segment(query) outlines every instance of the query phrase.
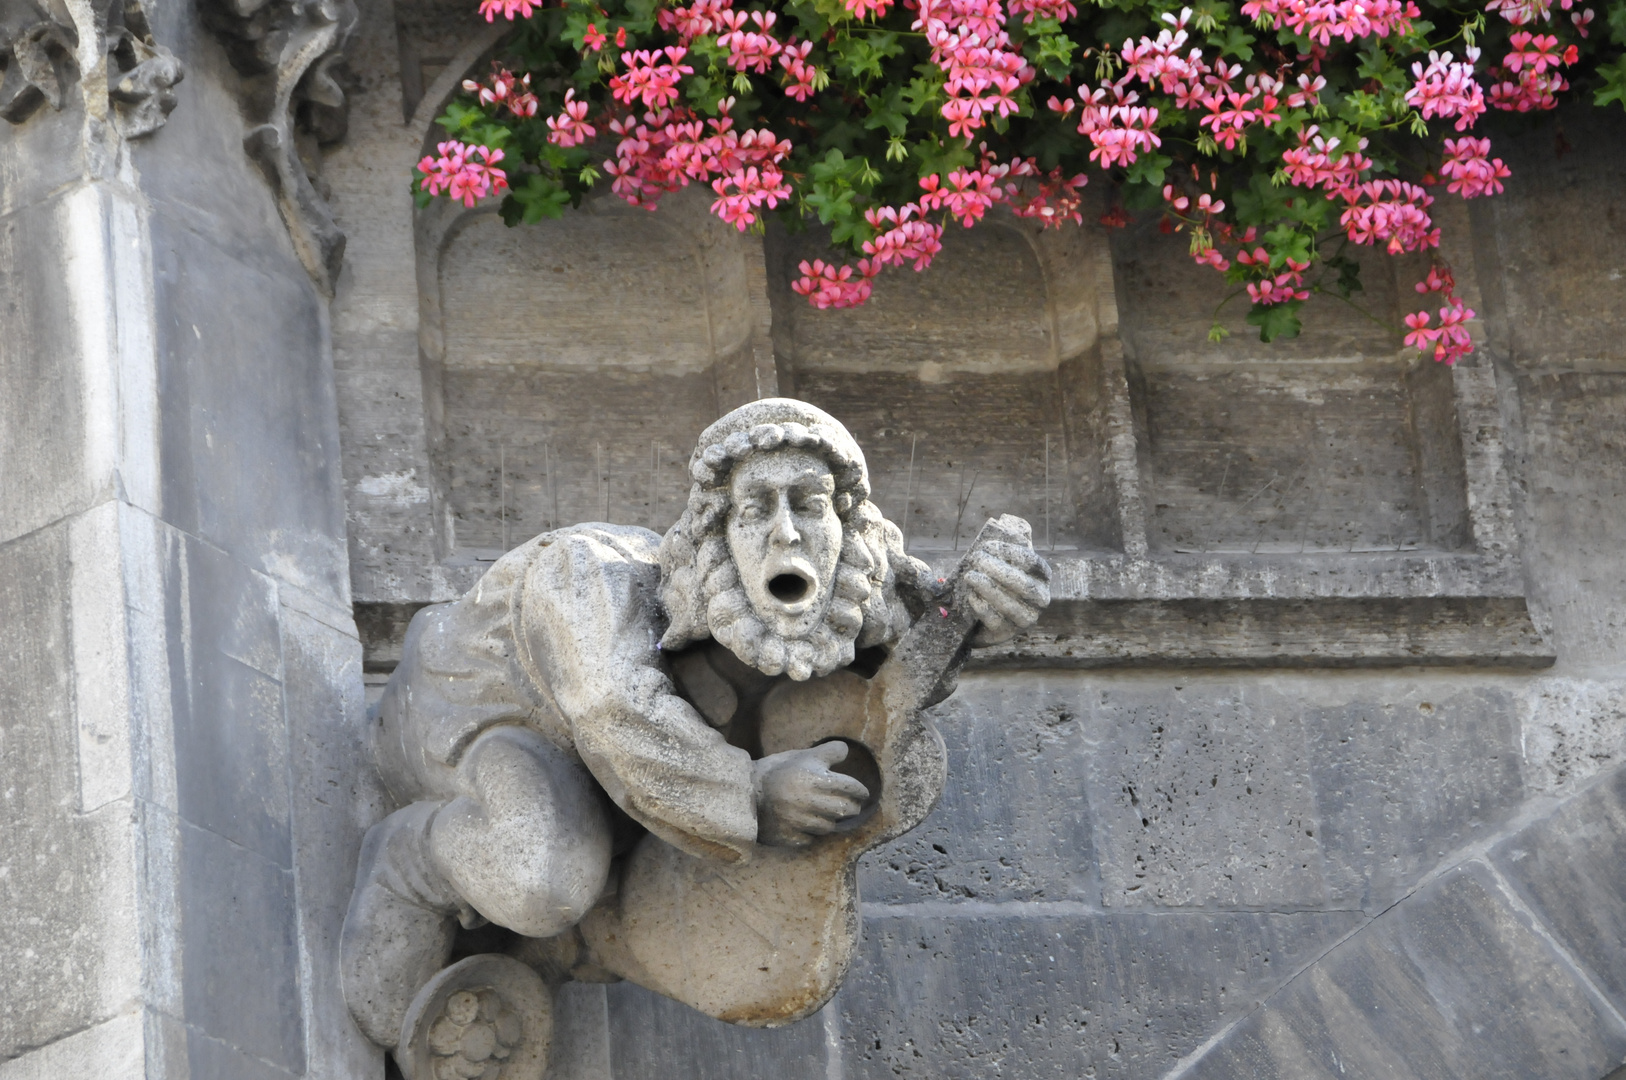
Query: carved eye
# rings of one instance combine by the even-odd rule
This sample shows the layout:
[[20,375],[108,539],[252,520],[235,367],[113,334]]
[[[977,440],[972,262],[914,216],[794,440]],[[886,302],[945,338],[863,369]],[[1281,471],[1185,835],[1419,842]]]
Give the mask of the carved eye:
[[820,492],[803,493],[798,499],[797,509],[813,513],[821,513],[830,506],[830,497]]

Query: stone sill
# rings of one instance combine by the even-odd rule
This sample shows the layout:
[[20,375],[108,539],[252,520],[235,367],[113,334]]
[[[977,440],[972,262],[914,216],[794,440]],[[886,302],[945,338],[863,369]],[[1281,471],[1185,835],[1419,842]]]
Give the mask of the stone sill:
[[1457,666],[1536,669],[1552,666],[1556,655],[1530,619],[1524,598],[1515,596],[1442,596],[1432,597],[1165,599],[1161,600],[1075,599],[1055,601],[1035,629],[1000,647],[974,650],[967,667],[974,670],[1053,668],[1261,668],[1265,667],[1372,668],[1403,666]]

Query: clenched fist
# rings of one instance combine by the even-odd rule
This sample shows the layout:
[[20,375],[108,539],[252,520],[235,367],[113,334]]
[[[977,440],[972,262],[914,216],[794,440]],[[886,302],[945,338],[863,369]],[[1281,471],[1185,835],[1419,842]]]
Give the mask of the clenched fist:
[[848,747],[838,740],[803,750],[787,751],[754,761],[754,775],[758,820],[758,844],[804,848],[817,837],[831,833],[841,821],[858,813],[870,793],[862,783],[829,768],[847,758]]

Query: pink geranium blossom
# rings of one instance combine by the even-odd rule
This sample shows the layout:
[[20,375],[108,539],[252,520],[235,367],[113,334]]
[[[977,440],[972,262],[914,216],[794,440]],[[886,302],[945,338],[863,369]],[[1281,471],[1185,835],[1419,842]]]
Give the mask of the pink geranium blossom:
[[1387,243],[1387,250],[1392,254],[1438,246],[1440,230],[1433,227],[1426,209],[1434,199],[1416,185],[1396,180],[1373,180],[1342,194],[1348,205],[1339,220],[1350,239],[1361,244]]
[[1464,131],[1473,126],[1486,109],[1483,91],[1474,77],[1474,63],[1478,58],[1478,49],[1470,48],[1465,62],[1454,62],[1451,53],[1430,52],[1427,68],[1420,61],[1411,67],[1417,81],[1404,97],[1407,103],[1416,107],[1425,119],[1436,117],[1456,117],[1456,131]]
[[1446,157],[1440,169],[1441,174],[1450,181],[1448,191],[1467,199],[1490,194],[1499,194],[1504,190],[1501,180],[1512,175],[1502,159],[1489,159],[1490,139],[1466,137],[1461,139],[1445,139],[1444,146]]
[[859,269],[863,272],[854,280],[854,267],[848,266],[837,267],[818,260],[804,261],[798,265],[802,276],[791,283],[792,290],[806,297],[813,306],[820,309],[853,307],[863,303],[870,297],[875,267],[866,260],[860,260]]
[[439,157],[425,156],[416,167],[423,176],[422,187],[432,195],[446,194],[472,208],[478,200],[492,194],[500,194],[509,187],[505,170],[497,166],[504,158],[504,151],[478,145],[470,146],[453,139],[437,145]]
[[496,16],[500,14],[509,21],[519,18],[529,18],[534,10],[543,6],[538,0],[480,0],[479,13],[484,16],[488,23],[493,22]]

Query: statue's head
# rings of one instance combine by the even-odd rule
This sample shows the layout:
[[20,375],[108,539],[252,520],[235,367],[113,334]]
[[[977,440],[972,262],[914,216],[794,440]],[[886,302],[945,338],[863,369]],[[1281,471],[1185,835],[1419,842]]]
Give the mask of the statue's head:
[[905,561],[899,533],[869,501],[869,482],[863,454],[844,425],[816,407],[790,399],[763,399],[730,412],[703,431],[689,467],[694,482],[687,507],[661,544],[662,598],[671,622],[661,645],[672,650],[711,636],[760,671],[805,679],[851,664],[856,647],[889,641],[908,622],[892,586],[895,569]]

